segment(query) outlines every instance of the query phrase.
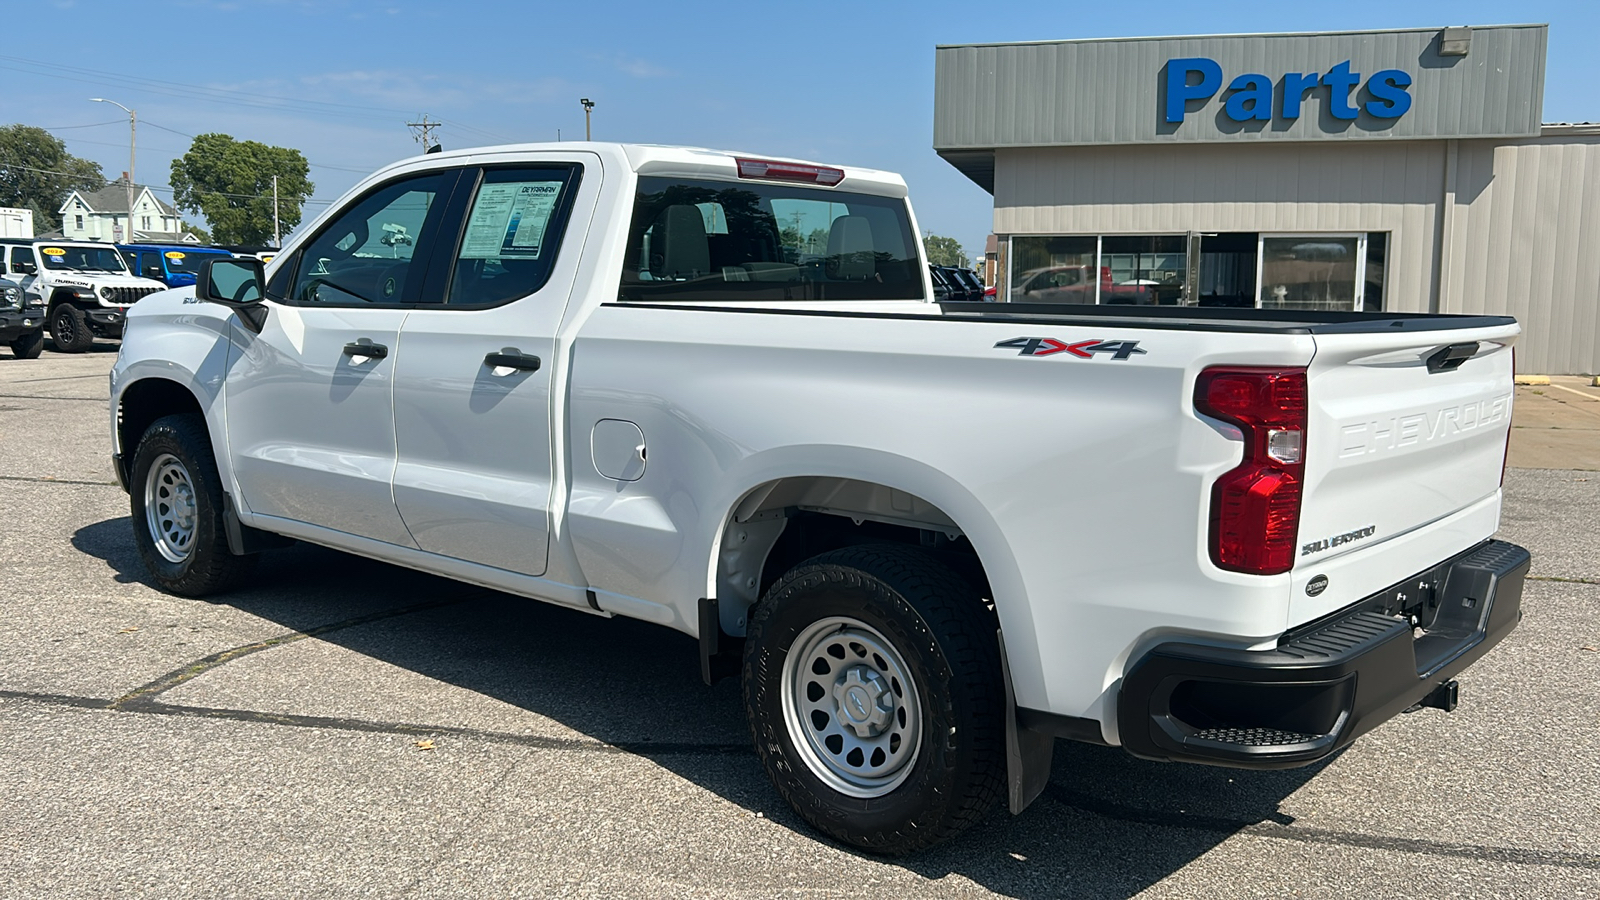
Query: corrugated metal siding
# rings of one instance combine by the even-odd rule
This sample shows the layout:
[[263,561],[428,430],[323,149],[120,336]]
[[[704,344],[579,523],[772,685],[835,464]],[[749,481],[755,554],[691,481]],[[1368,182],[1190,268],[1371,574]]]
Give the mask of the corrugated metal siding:
[[1391,232],[1385,308],[1398,311],[1427,311],[1433,308],[1438,219],[1445,174],[1445,142],[1414,141],[1359,145],[1300,144],[1284,146],[1091,147],[997,150],[994,227],[996,234],[1112,234],[1210,232]]
[[1518,350],[1519,371],[1551,374],[1600,373],[1600,135],[1571,135],[1510,142],[1462,142],[1457,164],[1451,240],[1445,256],[1450,272],[1442,312],[1514,314],[1526,331]]
[[[1390,139],[1536,135],[1539,131],[1543,90],[1546,25],[1474,28],[1469,56],[1443,59],[1434,52],[1438,29],[1380,32],[1138,39],[940,47],[936,52],[935,150],[947,150],[1056,145]],[[1376,119],[1363,111],[1355,121],[1334,120],[1324,107],[1325,89],[1309,92],[1299,119],[1239,124],[1221,113],[1227,83],[1242,73],[1262,73],[1276,83],[1285,72],[1324,72],[1345,59],[1365,77],[1384,69],[1402,69],[1413,76],[1411,110],[1397,120]],[[1208,56],[1224,68],[1224,89],[1178,126],[1164,121],[1164,66],[1169,59]],[[1352,103],[1360,102],[1364,88],[1352,93]]]

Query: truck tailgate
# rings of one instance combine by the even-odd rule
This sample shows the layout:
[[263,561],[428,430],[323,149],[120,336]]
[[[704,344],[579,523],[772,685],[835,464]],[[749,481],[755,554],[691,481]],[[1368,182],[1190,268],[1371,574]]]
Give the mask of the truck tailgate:
[[[1305,483],[1289,623],[1304,622],[1392,585],[1493,533],[1513,398],[1511,344],[1519,329],[1511,326],[1388,334],[1318,334],[1316,354],[1308,370],[1308,416]],[[1317,575],[1329,573],[1326,583],[1339,589],[1327,590],[1311,582]],[[1447,347],[1455,357],[1471,355],[1463,361],[1441,358]]]

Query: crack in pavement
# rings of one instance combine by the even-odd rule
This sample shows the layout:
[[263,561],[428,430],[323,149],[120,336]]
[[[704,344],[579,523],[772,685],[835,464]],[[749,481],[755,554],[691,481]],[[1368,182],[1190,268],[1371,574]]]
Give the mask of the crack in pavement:
[[751,752],[746,743],[718,744],[649,741],[602,742],[594,739],[560,738],[464,727],[366,720],[354,718],[275,713],[252,710],[181,705],[145,699],[127,702],[69,695],[7,690],[0,690],[0,698],[56,706],[72,707],[131,714],[218,719],[293,727],[424,737],[434,736],[455,737],[548,750],[640,755],[645,757],[685,755],[725,755]]
[[1600,870],[1600,854],[1540,850],[1518,847],[1447,842],[1342,831],[1257,820],[1231,819],[1134,808],[1092,797],[1051,783],[1042,795],[1057,803],[1105,818],[1137,824],[1233,835],[1237,834],[1306,843],[1323,844],[1482,861],[1579,869]]
[[[1457,843],[1301,826],[1292,823],[1218,817],[1136,808],[1101,799],[1051,783],[1042,796],[1059,805],[1105,819],[1139,825],[1233,835],[1470,860],[1600,871],[1600,854],[1541,850],[1511,846]],[[511,744],[545,751],[635,755],[646,758],[749,755],[751,748],[745,743],[722,744],[640,741],[606,742],[593,739],[560,738],[460,727],[272,713],[248,710],[177,705],[148,700],[116,706],[116,701],[68,695],[0,690],[0,698],[41,704],[131,714],[220,719],[262,724],[408,736],[451,736],[492,743]]]
[[102,486],[106,485],[113,486],[119,486],[117,481],[97,481],[64,479],[47,476],[22,476],[0,475],[0,481],[6,481],[51,484],[83,485]]
[[453,605],[483,594],[482,590],[473,590],[466,594],[447,599],[430,601],[393,608],[318,626],[301,631],[293,631],[264,640],[218,652],[199,659],[141,686],[110,702],[110,708],[120,708],[132,703],[145,703],[191,679],[239,658],[279,646],[366,624],[419,612]]
[[1528,580],[1561,583],[1570,583],[1596,585],[1600,585],[1600,579],[1580,577],[1552,576],[1534,575],[1528,575],[1524,577]]

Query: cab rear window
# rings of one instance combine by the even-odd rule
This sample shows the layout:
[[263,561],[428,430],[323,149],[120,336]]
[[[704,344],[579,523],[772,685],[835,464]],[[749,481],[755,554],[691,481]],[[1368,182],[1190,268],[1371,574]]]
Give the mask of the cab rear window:
[[639,180],[620,290],[622,300],[855,300],[922,299],[924,285],[905,201],[863,194],[748,181],[728,182],[646,177]]

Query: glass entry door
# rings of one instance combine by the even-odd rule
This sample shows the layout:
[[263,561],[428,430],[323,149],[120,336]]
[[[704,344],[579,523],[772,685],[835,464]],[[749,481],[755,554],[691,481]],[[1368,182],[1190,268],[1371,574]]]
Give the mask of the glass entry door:
[[1367,238],[1365,234],[1346,234],[1261,235],[1260,242],[1257,283],[1260,309],[1363,311],[1364,302]]

